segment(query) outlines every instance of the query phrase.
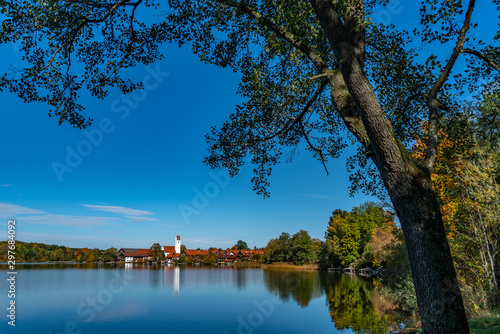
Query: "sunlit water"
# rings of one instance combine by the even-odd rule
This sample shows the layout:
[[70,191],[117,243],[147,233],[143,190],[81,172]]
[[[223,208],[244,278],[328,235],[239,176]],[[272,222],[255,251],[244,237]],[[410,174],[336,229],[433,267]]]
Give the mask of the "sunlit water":
[[[9,285],[5,278],[0,286],[0,299],[2,304],[0,333],[90,334],[133,333],[219,333],[223,334],[284,333],[387,333],[398,317],[380,307],[373,280],[339,273],[310,271],[284,271],[223,267],[191,267],[132,265],[33,264],[29,265],[17,265],[15,307],[16,311],[15,327],[8,325]],[[0,265],[3,276],[7,278],[7,267]]]

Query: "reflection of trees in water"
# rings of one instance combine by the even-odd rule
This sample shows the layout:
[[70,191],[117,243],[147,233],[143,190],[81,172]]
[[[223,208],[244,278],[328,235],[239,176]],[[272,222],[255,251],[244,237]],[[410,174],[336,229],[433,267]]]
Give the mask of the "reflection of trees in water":
[[161,280],[160,277],[162,274],[160,265],[155,267],[152,267],[150,271],[148,272],[149,276],[150,283],[149,283],[151,287],[153,287],[156,291],[159,287],[160,283]]
[[365,333],[382,334],[394,329],[387,314],[378,311],[375,307],[373,302],[376,292],[373,283],[355,276],[333,273],[324,273],[321,276],[324,290],[329,304],[330,315],[337,329],[345,329],[349,328],[358,333]]
[[302,307],[307,307],[313,298],[319,298],[325,293],[330,315],[337,330],[352,329],[355,333],[380,334],[401,329],[401,323],[409,324],[409,319],[400,313],[395,311],[395,308],[376,287],[372,280],[353,275],[353,276],[340,273],[309,271],[292,271],[264,270],[264,279],[266,286],[270,292],[276,295],[284,302],[292,300]]
[[292,299],[301,307],[306,307],[312,299],[321,297],[323,293],[320,280],[317,272],[312,271],[292,271],[270,270],[264,270],[264,280],[269,291],[279,297],[281,301],[286,302]]

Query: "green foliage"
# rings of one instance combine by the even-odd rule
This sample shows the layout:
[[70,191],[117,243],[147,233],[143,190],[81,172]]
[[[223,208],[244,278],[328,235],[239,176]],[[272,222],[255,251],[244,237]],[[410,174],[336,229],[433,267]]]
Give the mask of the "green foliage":
[[326,248],[323,254],[326,254],[325,265],[335,267],[340,265],[345,266],[355,262],[360,259],[366,247],[372,238],[377,227],[383,227],[387,220],[385,212],[378,206],[374,203],[368,202],[353,208],[350,213],[340,210],[335,210],[330,218],[325,237]]
[[[106,97],[110,88],[118,88],[125,94],[143,86],[124,77],[123,72],[130,67],[149,64],[163,57],[158,48],[164,42],[186,45],[205,62],[241,72],[242,78],[238,91],[246,100],[222,127],[213,130],[207,138],[211,146],[206,162],[215,167],[227,167],[234,176],[243,163],[243,155],[250,154],[255,165],[254,189],[265,195],[272,166],[280,161],[284,148],[295,147],[302,137],[308,137],[307,149],[323,163],[330,157],[337,157],[347,143],[342,122],[325,89],[306,110],[311,117],[291,124],[290,119],[297,118],[319,85],[317,81],[308,79],[319,73],[318,62],[323,63],[321,71],[334,71],[339,65],[310,1],[303,0],[290,2],[269,0],[238,3],[219,0],[157,2],[150,0],[134,2],[100,1],[0,1],[2,20],[0,43],[19,43],[24,61],[19,69],[14,69],[0,78],[0,88],[14,92],[26,102],[41,101],[51,106],[52,114],[60,123],[67,122],[82,129],[93,121],[85,116],[78,99],[85,89],[98,98]],[[418,57],[422,51],[421,44],[455,42],[455,29],[448,29],[462,19],[464,9],[461,1],[422,1],[420,26],[411,33],[375,22],[371,18],[387,1],[363,1],[364,8],[355,20],[366,32],[366,71],[375,89],[378,99],[398,138],[406,145],[422,135],[419,123],[428,116],[425,93],[429,90],[443,67],[432,50],[423,57]],[[467,52],[469,70],[466,74],[454,73],[452,83],[444,85],[440,97],[443,103],[454,105],[450,97],[452,89],[462,90],[468,85],[472,92],[484,81],[498,82],[498,74],[482,60]],[[366,152],[361,152],[354,159],[371,178],[362,177],[362,173],[353,171],[354,190],[369,188],[374,191],[380,188],[375,184],[361,180],[378,179],[372,165],[366,163]],[[469,44],[477,43],[477,52],[497,63],[500,57],[498,47],[477,40],[473,33],[466,39]],[[348,14],[353,4],[338,4],[334,8],[341,17]],[[477,29],[475,23],[470,29]]]
[[313,242],[307,231],[301,230],[290,237],[288,233],[283,232],[279,238],[270,240],[264,250],[264,260],[266,263],[281,262],[292,262],[297,265],[312,263],[316,260],[316,254],[313,246]]
[[488,92],[488,91],[483,94],[480,101],[475,107],[476,112],[475,113],[476,118],[475,127],[475,132],[480,140],[483,142],[488,142],[494,145],[500,145],[500,89],[497,88]]
[[294,264],[299,265],[310,263],[313,263],[316,259],[315,253],[313,247],[313,243],[307,231],[301,230],[295,234],[294,234],[291,240],[291,245],[292,257]]
[[245,241],[239,240],[238,241],[235,245],[236,247],[236,249],[240,250],[245,249],[249,249],[248,245]]
[[158,262],[160,262],[164,260],[165,258],[165,254],[160,244],[158,243],[154,243],[150,248],[149,253],[148,255],[154,260],[155,260]]
[[103,261],[105,262],[112,261],[116,261],[118,256],[116,248],[112,247],[104,251],[103,256]]
[[[25,243],[27,242],[16,241],[16,262],[34,262],[57,261],[71,261],[75,260],[74,254],[78,250],[69,248],[64,246],[52,245],[48,245],[40,243]],[[8,249],[8,245],[7,241],[0,241],[0,261],[7,261]]]
[[180,255],[178,260],[175,261],[178,263],[187,263],[187,259],[188,260],[185,254],[182,254]]
[[202,259],[203,263],[209,265],[216,264],[218,262],[217,258],[213,252],[211,251],[209,251],[209,254]]
[[[50,116],[55,116],[59,123],[68,122],[76,127],[84,128],[90,124],[92,120],[82,115],[83,106],[79,104],[78,97],[83,89],[88,89],[93,96],[104,99],[108,93],[107,88],[116,87],[126,94],[142,86],[121,77],[119,70],[138,64],[147,64],[161,57],[157,49],[160,43],[165,40],[165,34],[160,34],[167,28],[153,24],[148,27],[133,14],[140,3],[146,8],[154,5],[154,1],[140,1],[136,6],[124,6],[125,0],[118,6],[112,7],[113,1],[23,1],[1,1],[2,25],[0,32],[0,43],[19,43],[26,67],[14,74],[4,76],[0,78],[0,87],[15,92],[26,102],[40,101],[46,103],[52,108]],[[71,66],[76,62],[80,62],[80,66]]]
[[359,260],[356,261],[356,267],[359,268],[363,268],[375,266],[380,266],[380,264],[375,265],[375,256],[372,250],[370,245],[368,244],[364,249]]
[[253,255],[252,253],[251,260],[258,263],[260,263],[262,260],[263,256],[261,254],[255,253]]
[[498,216],[500,216],[500,205],[498,199],[500,195],[500,145],[498,134],[498,114],[500,110],[500,102],[498,98],[498,89],[488,89],[479,97],[477,102],[467,103],[460,117],[445,118],[442,125],[446,131],[440,144],[432,177],[433,186],[440,199],[441,210],[448,235],[450,247],[464,298],[464,304],[470,316],[488,314],[498,307],[500,296],[496,287],[498,284],[500,259],[497,240],[499,233]]

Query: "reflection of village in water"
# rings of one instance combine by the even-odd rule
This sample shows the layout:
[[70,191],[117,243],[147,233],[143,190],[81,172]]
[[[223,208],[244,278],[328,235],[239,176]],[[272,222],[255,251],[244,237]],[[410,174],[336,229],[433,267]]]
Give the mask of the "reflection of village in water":
[[[163,272],[162,276],[160,271],[159,273],[150,275],[150,277],[153,282],[153,286],[159,286],[160,280],[164,281],[163,282],[163,286],[173,285],[174,294],[176,297],[179,293],[180,285],[180,272],[181,270],[179,266],[168,265],[161,268]],[[125,269],[129,270],[134,269],[140,268],[132,263],[125,263]],[[142,268],[151,269],[149,266],[143,266]],[[166,274],[172,272],[173,275]]]
[[[134,273],[142,269],[147,270],[151,286],[158,288],[166,288],[172,285],[175,296],[179,295],[181,283],[191,286],[196,285],[196,283],[211,284],[216,285],[221,283],[234,286],[239,290],[245,289],[248,280],[252,281],[253,277],[259,276],[259,270],[250,270],[243,268],[235,268],[222,266],[210,268],[196,267],[192,266],[168,264],[163,266],[158,266],[147,264],[124,263],[125,270],[134,270]],[[185,275],[185,271],[190,271],[195,274],[197,271],[202,275]]]
[[[204,291],[213,290],[242,292],[263,287],[268,291],[271,299],[279,303],[293,303],[303,308],[308,308],[313,301],[324,297],[333,326],[339,330],[350,329],[356,333],[382,334],[400,330],[404,327],[415,327],[415,319],[395,308],[385,297],[379,279],[362,277],[354,274],[320,271],[265,270],[256,268],[242,268],[224,265],[213,266],[161,265],[144,263],[102,264],[36,263],[38,264],[23,264],[24,269],[46,271],[50,269],[60,269],[87,270],[91,272],[95,270],[109,271],[110,279],[124,275],[129,284],[125,290],[132,291],[146,287],[151,288],[159,294],[170,291],[179,303],[179,307],[187,307],[192,301],[193,296],[201,297]],[[78,274],[69,280],[78,287],[89,283],[87,275]],[[54,285],[62,285],[62,281],[48,280]]]

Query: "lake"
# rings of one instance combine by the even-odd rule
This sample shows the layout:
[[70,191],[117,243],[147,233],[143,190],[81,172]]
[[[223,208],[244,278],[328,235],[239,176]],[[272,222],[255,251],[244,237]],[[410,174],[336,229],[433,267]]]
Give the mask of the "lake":
[[[307,271],[264,270],[255,268],[155,266],[130,264],[103,265],[95,264],[18,264],[16,279],[16,327],[8,326],[9,285],[5,278],[0,292],[2,303],[2,320],[0,324],[0,333],[90,334],[131,333],[217,333],[223,334],[282,333],[385,333],[396,328],[404,319],[391,309],[376,288],[378,281],[353,275],[331,272]],[[0,265],[5,277],[8,271],[6,265]]]

